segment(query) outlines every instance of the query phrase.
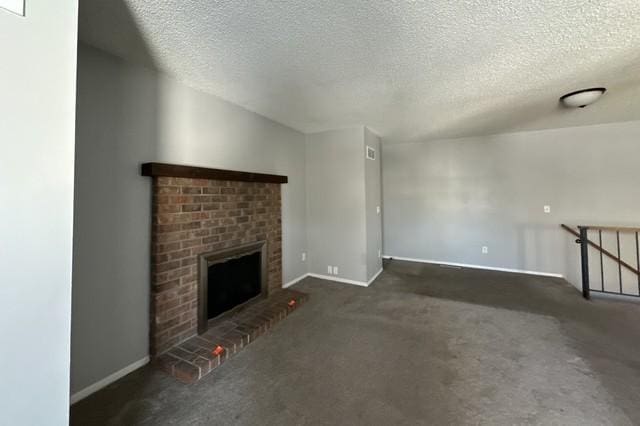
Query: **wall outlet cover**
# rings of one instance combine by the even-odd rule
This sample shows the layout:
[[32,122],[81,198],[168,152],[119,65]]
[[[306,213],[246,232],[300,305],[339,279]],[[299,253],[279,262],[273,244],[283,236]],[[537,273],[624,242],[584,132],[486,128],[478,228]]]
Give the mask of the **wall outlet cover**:
[[329,265],[327,269],[329,274],[330,274],[334,273],[332,272],[333,270],[332,266]]
[[338,268],[339,267],[335,266],[333,268],[333,273],[334,275],[338,275]]
[[551,207],[548,205],[546,205],[543,207],[544,213],[550,213],[551,211]]
[[484,254],[488,254],[488,248],[487,246],[483,246],[482,249],[482,253]]
[[375,153],[376,155],[375,149],[369,146],[366,146],[366,158],[370,160],[375,160]]
[[303,262],[306,261],[307,254],[305,253],[307,252],[302,252],[301,257],[301,259]]

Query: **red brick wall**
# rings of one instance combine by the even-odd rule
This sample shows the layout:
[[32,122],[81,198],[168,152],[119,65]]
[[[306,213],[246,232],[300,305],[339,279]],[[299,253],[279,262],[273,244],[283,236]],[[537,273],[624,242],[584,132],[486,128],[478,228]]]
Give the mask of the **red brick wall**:
[[281,196],[279,184],[273,184],[178,178],[155,177],[153,185],[152,260],[150,349],[152,354],[159,354],[197,333],[197,307],[198,255],[243,244],[263,240],[267,240],[269,280],[269,293],[282,287],[281,256]]

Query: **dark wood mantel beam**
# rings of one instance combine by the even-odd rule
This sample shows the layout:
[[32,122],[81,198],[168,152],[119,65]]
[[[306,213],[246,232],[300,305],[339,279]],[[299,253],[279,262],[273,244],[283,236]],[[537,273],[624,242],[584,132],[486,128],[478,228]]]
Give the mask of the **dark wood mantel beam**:
[[176,177],[198,179],[222,180],[252,182],[275,183],[283,184],[288,182],[288,176],[257,173],[228,170],[197,167],[151,162],[142,164],[141,169],[142,176],[159,177]]

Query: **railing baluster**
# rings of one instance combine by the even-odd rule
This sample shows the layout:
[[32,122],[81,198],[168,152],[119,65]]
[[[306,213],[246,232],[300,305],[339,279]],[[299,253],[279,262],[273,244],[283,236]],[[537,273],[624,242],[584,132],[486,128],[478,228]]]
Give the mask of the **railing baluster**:
[[[590,291],[626,296],[631,296],[640,297],[640,227],[623,227],[592,225],[578,225],[576,230],[571,225],[561,224],[561,227],[576,237],[576,243],[580,244],[581,265],[582,273],[582,291],[584,298],[590,299]],[[591,289],[590,284],[588,250],[590,245],[599,252],[600,260],[600,274],[601,284],[600,289],[595,288]],[[619,286],[618,291],[612,290],[607,290],[604,281],[605,277],[604,268],[604,256],[616,262],[618,266],[618,274]],[[636,266],[626,262],[622,259],[621,237],[620,233],[630,233],[635,237],[636,253]],[[637,276],[637,293],[629,292],[624,292],[622,270],[624,268]],[[612,232],[616,232],[616,244],[617,254],[614,250],[608,251],[603,246],[602,231]],[[588,239],[588,230],[598,230],[598,243],[592,241]]]
[[583,297],[588,300],[590,297],[589,272],[588,263],[588,242],[587,227],[579,227],[580,235],[581,258],[582,280],[582,285]]
[[[602,250],[599,250],[600,257],[600,261],[601,281],[601,290],[604,291],[604,277],[603,258],[603,254]],[[602,230],[599,230],[599,245],[601,249],[602,247]]]
[[[639,233],[637,232],[635,233],[636,245],[636,252],[637,270],[640,271],[640,252]],[[638,276],[637,274],[638,282],[638,294],[640,297],[640,273]]]
[[618,268],[619,270],[619,284],[620,294],[624,293],[623,292],[622,287],[622,273],[621,258],[620,239],[620,235],[619,231],[616,231],[617,245]]

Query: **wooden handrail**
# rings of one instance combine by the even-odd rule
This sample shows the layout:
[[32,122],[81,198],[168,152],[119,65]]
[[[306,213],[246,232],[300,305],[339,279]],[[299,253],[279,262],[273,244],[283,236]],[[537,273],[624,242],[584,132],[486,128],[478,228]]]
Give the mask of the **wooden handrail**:
[[[581,227],[585,227],[591,230],[597,230],[614,232],[629,233],[635,233],[640,232],[640,228],[634,227],[622,227],[610,226],[588,225],[579,225]],[[568,225],[562,225],[563,227]],[[579,226],[574,226],[578,228]]]
[[[635,268],[602,247],[588,239],[588,244],[596,249],[608,257],[619,263],[624,267],[635,274],[640,276],[640,271]],[[561,227],[575,236],[579,238],[580,234],[571,227],[561,223]],[[617,230],[620,228],[604,227],[592,227],[588,226],[589,229],[598,230],[604,230],[608,231],[613,230]],[[624,228],[627,229],[635,229],[633,228]]]

